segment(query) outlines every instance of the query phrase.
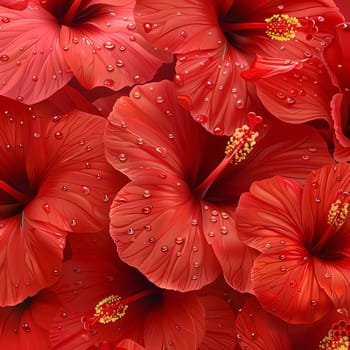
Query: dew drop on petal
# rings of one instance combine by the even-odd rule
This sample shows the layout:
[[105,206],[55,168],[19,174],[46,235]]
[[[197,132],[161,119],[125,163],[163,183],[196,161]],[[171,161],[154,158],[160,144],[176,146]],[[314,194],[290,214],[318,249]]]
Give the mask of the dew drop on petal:
[[125,162],[127,159],[126,154],[122,153],[118,155],[118,160],[121,162]]
[[165,252],[164,253],[168,251],[168,246],[164,245],[161,247],[161,252]]
[[81,185],[80,188],[82,193],[86,195],[90,194],[90,189],[89,187],[85,185]]
[[280,271],[282,272],[286,272],[287,271],[287,267],[285,265],[281,265],[280,267]]
[[57,275],[61,274],[60,273],[59,269],[56,268],[52,270],[52,274],[57,276]]
[[26,332],[31,332],[31,329],[28,323],[23,323],[22,325],[22,329]]
[[7,55],[1,55],[0,57],[0,61],[1,61],[5,62],[9,60],[10,57]]
[[115,48],[115,45],[110,41],[106,41],[103,45],[105,48],[111,50]]
[[115,65],[119,68],[125,67],[124,66],[124,64],[123,60],[119,59],[117,59]]
[[106,86],[110,87],[114,85],[114,80],[112,79],[105,79],[103,84]]
[[133,235],[135,232],[134,228],[130,227],[129,227],[127,232],[129,235]]
[[47,213],[50,213],[50,207],[48,203],[44,203],[42,206],[43,210]]
[[319,303],[315,300],[313,298],[310,302],[312,306],[317,306],[318,304]]
[[77,221],[74,219],[72,219],[70,223],[71,228],[72,227],[75,227],[77,225]]
[[184,243],[184,239],[181,237],[179,236],[175,238],[175,243],[179,245],[183,244]]
[[63,137],[63,133],[60,131],[56,131],[54,135],[57,140],[61,140]]

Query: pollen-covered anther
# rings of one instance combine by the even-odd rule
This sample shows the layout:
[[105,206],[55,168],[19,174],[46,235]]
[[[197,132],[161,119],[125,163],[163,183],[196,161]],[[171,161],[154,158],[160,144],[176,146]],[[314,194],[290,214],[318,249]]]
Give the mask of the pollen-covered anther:
[[98,322],[104,324],[117,321],[118,320],[125,316],[128,305],[122,302],[122,298],[117,295],[112,295],[105,298],[98,302],[98,303],[95,307],[95,313],[90,317],[83,316],[81,320],[83,324],[85,329],[90,329]]
[[288,41],[296,37],[297,28],[301,28],[301,24],[298,18],[294,17],[290,17],[289,15],[285,14],[274,14],[272,17],[264,19],[267,24],[266,30],[265,32],[267,36],[274,40],[283,41]]
[[332,328],[325,337],[321,340],[319,345],[319,349],[326,350],[349,350],[350,346],[350,340],[349,336],[350,330],[350,325],[343,320],[342,320],[334,324]]
[[338,199],[333,203],[332,203],[328,213],[328,221],[327,219],[328,224],[332,224],[337,228],[343,225],[349,213],[349,208],[350,204],[346,202],[342,202],[342,201]]
[[232,160],[231,158],[231,163],[237,164],[242,161],[246,159],[247,155],[251,152],[253,148],[257,141],[255,141],[259,134],[257,131],[252,131],[250,126],[244,125],[241,127],[236,129],[234,133],[230,138],[226,146],[225,151],[226,156],[233,153]]

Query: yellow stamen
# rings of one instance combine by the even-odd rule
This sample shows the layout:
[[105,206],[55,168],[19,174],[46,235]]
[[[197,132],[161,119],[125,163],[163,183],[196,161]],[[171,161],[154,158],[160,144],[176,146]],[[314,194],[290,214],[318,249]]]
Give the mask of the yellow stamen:
[[94,316],[98,318],[98,322],[104,324],[116,321],[125,316],[128,305],[121,303],[122,298],[116,295],[112,295],[105,298],[98,303],[95,307],[95,314]]
[[350,348],[350,343],[349,338],[347,335],[341,336],[334,336],[334,331],[330,330],[327,335],[321,340],[319,345],[319,349],[326,350],[349,350]]
[[301,27],[300,21],[295,17],[291,17],[286,14],[274,14],[272,17],[264,19],[267,24],[267,27],[265,32],[267,36],[274,40],[283,41],[288,41],[294,38],[296,34],[297,28]]
[[234,133],[230,138],[226,146],[225,150],[225,154],[228,155],[234,152],[233,156],[231,160],[231,163],[237,164],[242,161],[246,159],[247,155],[251,152],[253,148],[257,141],[255,141],[259,134],[257,131],[253,131],[250,126],[244,125],[241,127],[236,129]]
[[328,221],[327,219],[328,224],[332,224],[337,228],[338,228],[343,225],[348,215],[349,211],[349,203],[343,202],[341,200],[337,199],[334,203],[331,204],[328,215]]

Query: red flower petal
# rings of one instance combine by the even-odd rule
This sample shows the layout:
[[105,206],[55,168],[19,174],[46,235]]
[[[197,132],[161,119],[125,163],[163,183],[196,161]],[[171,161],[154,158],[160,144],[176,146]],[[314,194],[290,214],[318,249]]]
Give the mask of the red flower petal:
[[235,340],[232,331],[232,326],[234,323],[234,314],[228,303],[221,299],[213,296],[204,296],[200,298],[201,302],[205,308],[206,314],[206,332],[203,340],[198,349],[203,350],[208,350],[215,349],[219,345],[221,350],[232,350]]
[[202,52],[198,51],[179,56],[176,66],[175,84],[178,103],[191,112],[193,118],[211,132],[217,135],[231,135],[237,127],[241,126],[246,115],[249,104],[249,100],[246,81],[240,77],[241,70],[249,68],[245,57],[233,47],[226,42],[225,44],[215,50]]
[[[266,252],[256,258],[252,271],[252,277],[255,295],[265,310],[287,322],[296,324],[311,323],[320,319],[330,311],[333,306],[331,301],[323,289],[319,284],[316,275],[313,258],[308,256],[308,252],[306,249],[296,245],[286,243],[271,249],[271,254],[266,248]],[[285,236],[281,235],[281,242]]]
[[180,53],[186,53],[194,51],[219,48],[226,39],[218,25],[218,13],[216,1],[208,0],[204,0],[200,2],[189,2],[184,0],[180,0],[176,2],[156,0],[151,3],[146,0],[141,0],[136,2],[135,11],[136,15],[135,17],[137,25],[143,30],[143,35],[156,47],[169,50],[169,52]]
[[[89,89],[98,86],[105,86],[115,90],[120,90],[121,88],[150,80],[164,61],[170,61],[172,56],[165,54],[160,58],[156,56],[156,52],[136,30],[136,25],[133,18],[134,1],[129,1],[128,4],[121,4],[109,8],[109,13],[103,8],[95,11],[93,19],[75,27],[62,26],[60,34],[60,41],[63,46],[63,56],[77,79],[84,87]],[[140,57],[142,57],[142,65],[138,64]]]
[[183,293],[165,292],[162,306],[152,311],[148,316],[146,320],[147,325],[144,336],[145,346],[148,349],[161,349],[167,346],[173,346],[179,349],[189,350],[198,348],[203,339],[205,332],[205,310],[198,297],[193,293],[181,294]]
[[38,102],[46,98],[62,87],[72,78],[72,74],[68,71],[59,47],[59,27],[54,17],[40,6],[27,6],[26,9],[20,11],[4,8],[0,9],[3,17],[9,18],[9,21],[1,24],[2,29],[0,33],[0,44],[2,51],[0,58],[0,73],[2,81],[0,94],[30,104]]
[[212,249],[208,244],[203,234],[200,205],[197,200],[193,199],[188,191],[187,184],[179,177],[168,176],[166,180],[162,183],[158,175],[149,176],[145,168],[141,181],[134,181],[124,187],[118,194],[111,208],[111,235],[116,242],[120,258],[130,265],[136,267],[155,284],[163,288],[172,289],[183,291],[198,289],[217,278],[221,270]]
[[0,220],[2,236],[8,238],[3,240],[0,248],[2,259],[2,279],[7,287],[2,289],[0,305],[13,305],[36,293],[41,289],[56,281],[60,273],[66,234],[71,231],[86,232],[99,230],[108,224],[109,200],[119,188],[118,183],[125,184],[125,178],[110,167],[104,158],[102,139],[105,123],[103,118],[76,111],[66,115],[55,115],[51,118],[41,118],[33,114],[32,109],[2,97],[1,125],[0,190],[1,201],[0,210]]
[[28,0],[1,0],[0,2],[0,6],[8,7],[9,8],[16,9],[20,10],[25,8],[27,6]]
[[255,298],[250,297],[245,303],[238,314],[235,326],[236,330],[236,338],[239,342],[241,348],[247,347],[258,350],[263,350],[267,349],[272,350],[288,350],[292,349],[287,328],[287,324],[267,313],[263,310]]
[[281,120],[291,123],[301,123],[316,119],[324,119],[330,124],[332,124],[330,118],[330,101],[333,95],[336,91],[324,65],[317,59],[312,59],[295,61],[279,59],[274,59],[258,57],[250,70],[243,72],[243,77],[253,80],[256,84],[258,96],[266,108],[275,116]]

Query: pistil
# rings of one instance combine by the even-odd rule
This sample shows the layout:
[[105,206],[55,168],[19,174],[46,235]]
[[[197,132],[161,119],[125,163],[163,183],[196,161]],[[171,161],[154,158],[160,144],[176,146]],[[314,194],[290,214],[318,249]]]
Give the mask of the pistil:
[[84,329],[89,330],[93,328],[96,323],[106,324],[111,322],[115,322],[125,316],[130,303],[141,299],[145,297],[159,292],[159,290],[155,288],[151,288],[132,294],[126,298],[122,298],[117,295],[111,295],[101,300],[95,307],[95,313],[91,316],[83,316],[81,319]]
[[295,38],[297,31],[303,32],[307,34],[307,39],[311,39],[318,30],[313,19],[292,17],[286,14],[275,14],[270,17],[265,19],[265,22],[237,23],[224,23],[222,26],[223,31],[228,34],[240,31],[255,30],[264,30],[265,34],[270,38],[274,40],[281,41],[288,41]]
[[209,189],[226,167],[230,164],[237,164],[245,159],[247,155],[251,152],[253,148],[256,143],[256,139],[258,136],[258,132],[254,131],[255,125],[262,123],[262,117],[258,116],[253,112],[249,112],[247,116],[250,120],[250,125],[244,125],[241,127],[236,129],[234,133],[230,138],[227,144],[225,151],[226,156],[224,158],[220,163],[199,186],[196,187],[193,192],[194,195],[199,198],[203,198]]
[[28,195],[24,193],[20,192],[2,180],[0,180],[0,189],[4,191],[20,203],[24,205],[28,203],[31,199],[32,198]]
[[350,201],[349,194],[350,193],[342,191],[339,198],[335,202],[331,204],[328,214],[327,223],[328,225],[325,232],[315,246],[313,246],[312,250],[314,254],[319,252],[326,243],[330,236],[339,230],[349,215],[350,206],[349,199]]
[[81,4],[84,1],[82,0],[74,0],[67,12],[62,20],[62,24],[67,25],[71,25]]

